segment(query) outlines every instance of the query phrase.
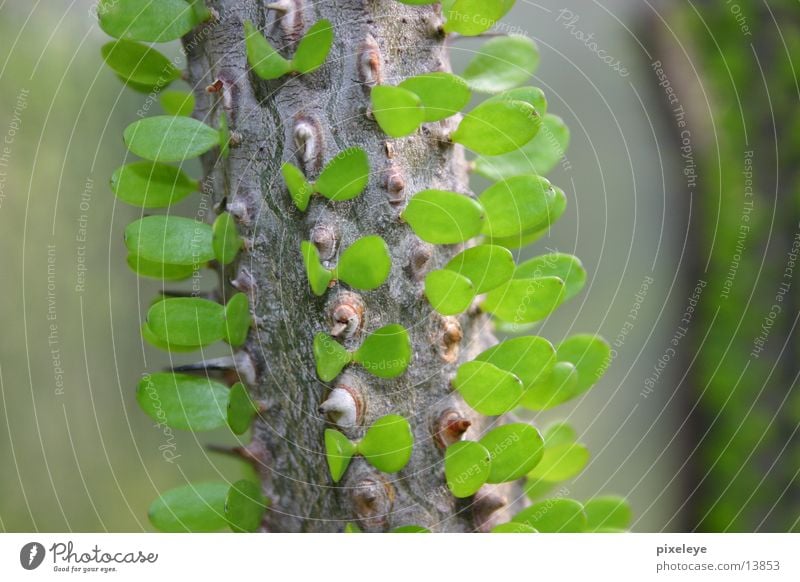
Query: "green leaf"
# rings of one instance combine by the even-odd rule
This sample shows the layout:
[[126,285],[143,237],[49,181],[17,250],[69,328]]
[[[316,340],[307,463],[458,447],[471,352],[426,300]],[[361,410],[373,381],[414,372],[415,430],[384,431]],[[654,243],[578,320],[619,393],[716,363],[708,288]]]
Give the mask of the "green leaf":
[[357,449],[356,445],[353,443],[339,431],[332,429],[325,429],[324,436],[327,462],[333,480],[336,484],[340,481]]
[[119,40],[102,45],[101,53],[107,65],[122,79],[129,82],[163,88],[181,76],[181,72],[162,54],[158,51],[138,42],[126,40]]
[[363,533],[359,527],[355,524],[351,522],[349,522],[345,525],[343,533]]
[[554,447],[565,444],[570,444],[576,442],[577,438],[577,432],[568,423],[561,421],[563,422],[557,422],[551,425],[545,430],[544,437],[546,447]]
[[502,370],[490,363],[481,361],[471,361],[463,364],[459,367],[453,383],[454,388],[459,392],[469,406],[481,414],[491,416],[503,414],[511,411],[516,407],[523,393],[523,386],[521,380],[512,373]]
[[211,226],[193,219],[175,216],[159,216],[142,217],[125,228],[125,243],[130,253],[148,261],[173,265],[199,265],[214,259]]
[[577,443],[569,443],[553,446],[546,446],[541,462],[528,474],[528,479],[533,479],[554,482],[570,479],[580,473],[589,461],[590,455],[588,450],[584,445]]
[[306,33],[300,41],[298,45],[291,64],[293,69],[300,73],[306,74],[311,72],[323,65],[328,55],[332,45],[334,36],[332,24],[327,20],[320,20],[313,25]]
[[223,158],[227,158],[229,154],[231,138],[231,133],[229,127],[227,116],[224,110],[221,110],[219,118],[218,143],[220,150],[220,156]]
[[483,310],[505,321],[513,323],[530,323],[542,320],[558,308],[563,301],[564,293],[564,284],[562,280],[556,277],[544,277],[536,279],[513,279],[502,286],[488,293],[482,306]]
[[586,502],[584,507],[587,518],[587,531],[595,531],[612,528],[617,529],[624,530],[629,527],[633,517],[631,509],[627,501],[623,498],[615,496],[603,496],[594,498]]
[[159,99],[162,108],[166,114],[174,116],[190,116],[194,110],[195,106],[195,98],[194,93],[174,90],[164,91],[160,94]]
[[182,346],[205,346],[223,339],[225,330],[225,308],[218,303],[198,298],[169,298],[157,302],[150,307],[147,317],[148,326],[155,336],[167,343]]
[[536,480],[526,480],[523,486],[524,493],[530,500],[535,501],[542,498],[551,493],[557,484],[558,483]]
[[506,248],[495,245],[484,244],[462,251],[445,266],[447,270],[453,271],[470,280],[475,287],[475,292],[479,294],[489,291],[507,282],[512,276],[515,270],[514,258],[511,252]]
[[561,404],[578,395],[576,389],[578,385],[578,375],[577,370],[571,362],[557,362],[546,375],[528,389],[523,397],[521,404],[531,410],[546,410]]
[[288,73],[292,70],[292,66],[291,62],[281,56],[272,46],[269,42],[255,27],[249,20],[244,22],[246,50],[249,63],[256,75],[263,79],[268,80],[276,79]]
[[547,111],[547,100],[543,90],[537,87],[528,86],[530,87],[521,87],[504,91],[503,93],[492,96],[489,100],[494,101],[522,101],[528,103],[534,107],[540,116],[544,116]]
[[560,188],[553,186],[554,196],[548,203],[548,216],[547,223],[542,225],[538,225],[531,230],[525,232],[518,236],[506,237],[493,237],[489,239],[491,243],[511,248],[518,248],[532,243],[548,233],[550,226],[558,220],[563,214],[566,208],[567,203],[565,194]]
[[350,363],[352,359],[352,355],[332,337],[325,333],[320,332],[315,336],[313,347],[316,363],[316,368],[318,376],[324,381],[328,382],[336,378],[344,367]]
[[142,337],[146,342],[155,347],[162,350],[176,353],[191,352],[200,349],[200,346],[192,345],[188,345],[184,346],[176,344],[170,344],[163,339],[155,335],[150,329],[145,320],[141,327],[141,333]]
[[390,533],[432,533],[429,529],[416,525],[407,525],[405,526],[400,526],[393,529]]
[[475,172],[491,180],[500,180],[523,174],[537,174],[543,176],[549,174],[564,157],[570,141],[570,133],[568,128],[560,117],[547,113],[543,118],[541,128],[534,138],[519,150],[495,157],[480,157],[475,160],[474,165]]
[[549,499],[534,504],[518,513],[513,519],[513,521],[526,523],[543,533],[579,533],[585,531],[587,523],[587,517],[582,504],[574,500],[568,499]]
[[169,490],[163,494],[151,504],[148,513],[149,520],[158,530],[169,533],[199,532],[214,532],[225,528],[228,524],[225,515],[225,504],[229,487],[225,482],[207,482],[190,484]]
[[370,169],[367,154],[362,148],[354,147],[341,152],[327,164],[318,179],[314,187],[320,194],[333,201],[344,201],[352,199],[360,195],[368,184]]
[[304,211],[307,209],[314,187],[306,179],[302,171],[294,165],[287,162],[282,165],[281,171],[288,190],[293,201],[299,210]]
[[408,421],[400,415],[389,414],[380,418],[370,426],[363,438],[357,445],[358,452],[372,465],[381,472],[392,473],[402,470],[408,463],[413,450],[414,438]]
[[454,0],[445,6],[446,22],[443,29],[447,32],[455,32],[465,36],[476,36],[493,27],[496,22],[508,11],[513,4],[513,0]]
[[320,296],[324,294],[333,278],[333,273],[329,270],[322,266],[318,249],[314,244],[308,241],[301,242],[301,250],[308,279],[312,290],[316,295]]
[[435,190],[425,190],[412,197],[401,216],[422,240],[435,244],[451,244],[463,242],[479,234],[483,223],[483,209],[476,201],[465,195],[447,191]]
[[341,254],[335,271],[334,276],[354,288],[362,290],[373,290],[385,282],[391,270],[391,259],[388,246],[381,237],[373,235],[363,237],[355,242]]
[[101,29],[112,37],[151,42],[166,42],[177,39],[186,34],[200,22],[192,7],[183,0],[100,0],[96,10]]
[[403,88],[384,85],[374,86],[371,92],[372,112],[378,124],[385,133],[392,137],[403,137],[414,133],[425,120],[425,109],[420,98],[414,93]]
[[533,106],[523,101],[506,100],[494,101],[490,100],[481,104],[465,115],[455,132],[451,136],[452,141],[459,143],[481,155],[500,155],[519,149],[534,138],[541,125],[541,118]]
[[224,309],[225,320],[224,337],[225,341],[234,347],[239,347],[245,343],[252,321],[249,305],[249,301],[247,295],[243,293],[236,293],[230,299]]
[[190,117],[157,116],[142,119],[129,125],[125,130],[123,136],[126,145],[130,151],[145,159],[161,162],[175,162],[198,157],[219,144],[219,132],[203,123]]
[[557,348],[557,361],[571,362],[577,368],[578,378],[575,395],[583,393],[596,383],[604,374],[611,361],[611,350],[609,344],[600,336],[585,334],[579,334],[564,340]]
[[163,208],[178,202],[197,190],[199,186],[198,182],[193,180],[180,169],[172,166],[146,161],[139,161],[119,167],[114,172],[111,179],[111,188],[115,195],[122,201],[132,205],[147,208]]
[[544,338],[533,336],[529,336],[505,340],[481,353],[474,359],[487,362],[518,377],[526,388],[530,386],[543,376],[552,366],[555,360],[555,350],[551,343]]
[[258,408],[252,400],[245,386],[242,383],[238,382],[231,387],[228,397],[226,416],[227,423],[233,432],[238,435],[244,434],[250,427],[254,417],[258,413]]
[[514,35],[506,37],[500,37],[491,39],[484,44],[478,53],[470,62],[464,71],[463,76],[470,88],[476,91],[487,93],[498,93],[518,86],[526,82],[529,77],[533,75],[539,65],[539,54],[535,41],[523,36]]
[[234,261],[243,244],[242,240],[238,233],[234,219],[229,213],[225,212],[218,216],[213,225],[212,230],[212,244],[215,256],[218,262],[223,265],[227,265]]
[[261,524],[262,518],[267,506],[267,502],[262,493],[259,485],[247,479],[243,479],[234,483],[228,491],[224,505],[225,517],[232,531],[237,532],[256,532]]
[[491,533],[539,533],[536,529],[527,524],[510,521],[506,523],[500,524],[492,528]]
[[406,79],[397,86],[401,88],[410,91],[419,97],[424,108],[424,121],[433,122],[447,118],[461,111],[470,101],[471,93],[465,81],[456,75],[444,72],[436,72],[416,76]]
[[460,441],[449,446],[445,453],[445,474],[448,487],[453,495],[458,498],[464,498],[474,495],[486,482],[489,476],[491,464],[491,456],[484,446],[477,442],[471,441]]
[[431,271],[425,278],[425,294],[434,309],[444,315],[456,315],[466,311],[476,295],[475,287],[469,279],[454,271],[446,270]]
[[228,388],[224,385],[207,378],[182,374],[158,373],[144,376],[138,386],[136,396],[139,405],[145,413],[159,423],[181,430],[202,431],[214,430],[226,424],[226,405],[228,397]]
[[539,229],[548,226],[552,207],[556,199],[556,191],[547,179],[533,175],[523,175],[495,183],[484,191],[478,199],[485,211],[486,217],[483,227],[483,233],[490,237],[509,237],[518,236],[527,231]]
[[195,269],[193,265],[176,265],[164,264],[145,260],[133,254],[127,255],[127,262],[130,268],[139,276],[167,281],[175,281],[184,280],[194,275]]
[[545,276],[556,276],[565,282],[565,292],[564,301],[568,300],[577,295],[584,287],[587,275],[580,260],[572,255],[561,253],[552,253],[533,258],[520,264],[514,274],[514,278],[525,279],[533,279]]
[[493,429],[480,439],[480,443],[490,452],[492,461],[488,483],[502,483],[516,480],[530,472],[542,458],[544,446],[542,438],[537,429],[530,425],[522,423],[511,423]]
[[398,324],[391,324],[378,329],[366,338],[359,349],[353,355],[353,360],[358,363],[375,376],[386,378],[394,378],[404,373],[409,365],[411,357],[411,345],[408,333],[404,327]]

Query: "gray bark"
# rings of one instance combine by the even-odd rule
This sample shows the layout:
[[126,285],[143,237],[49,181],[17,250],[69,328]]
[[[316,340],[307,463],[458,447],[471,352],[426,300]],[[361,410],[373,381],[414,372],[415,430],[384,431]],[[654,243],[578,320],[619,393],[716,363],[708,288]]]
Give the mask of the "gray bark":
[[[235,267],[225,273],[226,279],[250,294],[256,322],[244,349],[255,366],[254,396],[266,404],[246,451],[258,464],[264,491],[272,503],[263,523],[266,531],[342,531],[345,522],[356,522],[365,531],[383,531],[412,523],[438,531],[473,531],[506,516],[491,494],[458,502],[445,487],[442,449],[436,445],[433,428],[442,412],[453,407],[473,421],[465,437],[477,440],[487,420],[473,415],[449,386],[458,364],[494,343],[487,318],[475,312],[456,319],[439,317],[424,300],[421,274],[444,264],[459,248],[424,245],[398,217],[406,198],[427,187],[470,193],[463,150],[440,138],[455,120],[429,125],[407,139],[388,139],[368,114],[369,88],[364,68],[391,84],[410,76],[450,68],[443,37],[436,31],[439,5],[407,6],[393,0],[338,0],[334,2],[292,2],[299,10],[282,16],[259,1],[217,0],[207,3],[220,17],[184,40],[189,64],[188,75],[199,102],[195,115],[216,127],[224,110],[238,141],[227,159],[203,158],[206,182],[215,203],[235,215],[248,245]],[[330,309],[348,290],[340,283],[318,299],[309,289],[300,254],[300,241],[311,239],[314,228],[317,235],[334,234],[337,252],[366,234],[380,234],[390,246],[393,266],[388,282],[375,291],[357,293],[365,306],[363,331],[344,343],[350,349],[360,344],[365,334],[387,324],[400,323],[410,331],[414,356],[408,371],[398,379],[384,380],[352,367],[346,371],[362,383],[365,402],[363,426],[345,433],[357,439],[375,419],[392,412],[409,419],[416,438],[410,465],[397,474],[382,474],[356,456],[339,485],[333,484],[326,465],[323,435],[327,423],[317,410],[336,381],[327,386],[316,377],[312,343],[315,333],[331,329]],[[325,66],[311,74],[264,82],[248,70],[241,22],[249,18],[288,59],[299,36],[321,17],[334,23],[335,42]],[[333,204],[316,196],[305,214],[293,206],[279,171],[284,160],[299,164],[313,180],[321,167],[341,151],[357,145],[368,153],[372,172],[367,191],[354,201]],[[312,127],[312,149],[298,149],[295,136],[299,123]],[[461,326],[462,341],[448,346],[447,333],[456,329]],[[368,68],[371,44],[378,48],[379,58]],[[211,94],[205,89],[219,79],[223,90]]]

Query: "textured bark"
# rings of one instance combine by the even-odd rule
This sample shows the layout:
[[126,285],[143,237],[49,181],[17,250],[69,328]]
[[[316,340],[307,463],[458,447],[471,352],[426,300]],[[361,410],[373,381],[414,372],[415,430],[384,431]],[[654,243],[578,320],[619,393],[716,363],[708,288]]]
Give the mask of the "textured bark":
[[[458,364],[494,342],[487,317],[474,312],[455,320],[437,315],[423,298],[421,272],[440,267],[460,249],[423,244],[398,217],[406,198],[427,187],[470,193],[463,150],[441,138],[456,120],[430,124],[409,138],[389,140],[369,116],[369,87],[362,69],[371,62],[365,52],[373,42],[380,52],[376,64],[385,83],[395,83],[409,76],[450,68],[443,37],[436,31],[439,5],[407,6],[393,0],[341,0],[315,3],[295,1],[298,10],[282,16],[259,1],[217,0],[208,3],[220,16],[185,40],[190,80],[198,99],[197,116],[216,127],[223,109],[238,142],[227,159],[205,158],[206,183],[215,203],[235,215],[249,244],[226,278],[250,293],[256,321],[245,348],[257,371],[250,389],[268,408],[255,425],[249,452],[259,461],[264,491],[271,501],[263,527],[268,531],[342,531],[345,522],[355,521],[366,531],[382,531],[414,523],[438,531],[471,531],[479,528],[492,501],[455,500],[445,486],[442,450],[434,443],[432,428],[442,411],[456,407],[474,423],[465,436],[476,439],[487,421],[473,415],[448,386]],[[326,464],[322,431],[328,426],[317,409],[331,388],[316,377],[312,343],[315,332],[331,330],[330,308],[346,289],[341,283],[319,298],[311,293],[301,259],[300,242],[311,238],[315,226],[335,235],[337,252],[366,234],[380,234],[390,246],[393,266],[389,280],[376,291],[358,293],[366,307],[362,332],[344,343],[349,349],[358,346],[366,333],[395,322],[410,330],[414,356],[408,371],[398,379],[384,380],[352,367],[346,372],[361,379],[365,394],[365,427],[387,413],[401,414],[410,420],[416,440],[410,464],[398,474],[382,474],[355,457],[339,486],[332,482]],[[332,204],[316,196],[305,214],[293,206],[278,169],[285,160],[299,164],[313,180],[321,167],[341,151],[357,145],[367,151],[372,171],[367,191],[354,201]],[[314,73],[266,82],[248,71],[242,23],[249,18],[287,58],[291,56],[298,37],[321,17],[333,22],[336,39],[326,64]],[[299,124],[311,125],[320,156],[298,147],[294,136]],[[448,350],[446,336],[457,320],[463,330],[460,345]],[[205,89],[219,79],[222,91],[208,93]],[[353,439],[363,435],[362,427],[345,433]],[[505,516],[502,510],[492,513],[494,519]]]

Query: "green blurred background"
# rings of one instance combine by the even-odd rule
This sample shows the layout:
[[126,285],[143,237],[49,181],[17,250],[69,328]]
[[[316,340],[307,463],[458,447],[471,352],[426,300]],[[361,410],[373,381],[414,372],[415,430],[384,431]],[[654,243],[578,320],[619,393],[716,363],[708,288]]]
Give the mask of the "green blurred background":
[[[534,82],[547,92],[551,111],[565,118],[573,133],[568,156],[550,178],[566,190],[570,205],[567,214],[534,250],[554,249],[579,255],[591,275],[584,293],[540,327],[540,333],[554,341],[572,332],[600,332],[614,344],[614,362],[601,384],[577,403],[536,419],[568,418],[594,455],[584,474],[564,486],[579,500],[605,491],[626,495],[634,506],[636,531],[755,529],[774,498],[789,508],[786,522],[771,527],[786,531],[797,514],[797,417],[780,408],[781,428],[770,447],[788,446],[789,456],[759,455],[746,472],[776,486],[764,491],[746,521],[732,519],[748,500],[735,493],[761,487],[749,481],[725,488],[743,473],[716,472],[763,446],[750,438],[726,448],[738,432],[714,431],[716,441],[699,437],[711,424],[705,412],[722,408],[703,388],[708,385],[724,391],[732,380],[719,371],[720,354],[704,349],[707,328],[724,338],[739,333],[734,315],[724,315],[734,328],[714,328],[712,316],[720,301],[710,293],[667,362],[647,389],[678,328],[697,280],[722,281],[731,250],[721,244],[710,254],[704,236],[718,231],[724,194],[740,191],[741,147],[724,163],[714,145],[728,141],[725,122],[746,79],[726,86],[717,39],[747,48],[737,17],[725,3],[598,1],[519,1],[506,22],[537,40],[543,60]],[[0,135],[11,138],[5,166],[0,166],[0,237],[2,241],[0,326],[0,531],[149,531],[145,510],[158,492],[190,480],[236,479],[244,470],[238,462],[205,453],[204,443],[235,443],[230,434],[167,434],[137,408],[133,394],[140,374],[166,366],[169,357],[142,345],[137,327],[157,285],[139,281],[126,267],[121,231],[140,211],[115,202],[107,178],[126,156],[120,134],[142,108],[159,109],[144,96],[123,89],[98,56],[106,38],[92,19],[89,0],[0,1]],[[659,59],[673,63],[669,73],[697,124],[693,140],[697,165],[708,164],[697,189],[689,188],[677,125],[651,63]],[[744,267],[727,309],[742,313],[755,287]],[[473,40],[453,43],[456,72],[478,45]],[[743,77],[753,73],[753,58],[745,52],[726,60]],[[747,425],[749,411],[730,407],[722,416],[733,426]],[[769,433],[775,421],[767,415],[750,432]],[[701,262],[716,256],[722,271],[708,274]],[[773,396],[793,388],[791,379],[770,389]],[[757,391],[768,371],[761,369],[749,384]],[[743,341],[744,358],[753,339],[748,331]],[[779,458],[780,477],[768,462]],[[719,499],[727,508],[715,519]],[[785,110],[793,112],[798,104],[790,99]],[[748,11],[755,2],[738,2]],[[753,13],[751,23],[766,21]]]

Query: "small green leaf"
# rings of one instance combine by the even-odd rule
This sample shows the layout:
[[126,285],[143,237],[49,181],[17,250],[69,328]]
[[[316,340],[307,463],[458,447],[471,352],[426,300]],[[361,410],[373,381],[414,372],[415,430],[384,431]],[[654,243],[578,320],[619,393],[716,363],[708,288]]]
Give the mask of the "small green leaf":
[[461,252],[448,263],[445,268],[469,279],[475,287],[475,292],[479,294],[489,291],[507,282],[514,275],[515,267],[513,255],[507,248],[495,245],[484,244],[467,249]]
[[541,118],[533,106],[526,102],[511,100],[488,100],[466,114],[451,137],[454,142],[459,143],[481,155],[500,155],[519,149],[534,138],[541,125]]
[[565,444],[570,444],[576,442],[578,435],[574,428],[567,423],[562,421],[551,425],[545,430],[544,437],[546,447],[554,447]]
[[306,74],[315,70],[324,64],[332,45],[334,36],[332,24],[327,20],[320,20],[313,25],[306,33],[300,41],[298,45],[291,64],[293,69],[300,73]]
[[584,507],[587,518],[587,531],[597,531],[611,528],[623,530],[628,528],[632,520],[632,512],[630,506],[627,501],[623,498],[615,496],[603,496],[594,498],[586,502]]
[[223,265],[227,265],[234,261],[243,244],[242,240],[238,233],[234,219],[229,213],[225,212],[218,216],[213,225],[212,230],[212,244],[217,261]]
[[525,494],[530,500],[535,501],[544,497],[551,493],[557,484],[556,482],[551,482],[536,480],[526,480],[523,487]]
[[314,244],[308,241],[302,241],[301,246],[302,254],[308,279],[312,290],[316,295],[320,296],[324,294],[333,278],[333,273],[329,270],[322,266],[318,249]]
[[363,533],[359,527],[355,524],[351,522],[349,522],[345,525],[343,533]]
[[544,446],[542,438],[537,429],[530,425],[522,423],[513,423],[500,426],[488,432],[479,442],[490,452],[492,461],[488,483],[502,483],[516,480],[530,472],[542,458]]
[[566,208],[567,203],[565,194],[560,188],[553,186],[554,197],[548,201],[548,216],[546,224],[538,225],[532,229],[523,233],[518,236],[489,238],[490,242],[509,248],[518,248],[533,243],[547,233],[551,225],[557,221],[563,214]]
[[549,224],[551,210],[556,198],[555,190],[547,179],[532,175],[523,175],[495,183],[484,191],[478,198],[486,213],[486,220],[483,226],[483,233],[490,237],[505,237],[518,236],[527,231],[543,228]]
[[281,171],[288,190],[293,201],[299,210],[304,211],[307,209],[313,190],[313,185],[307,181],[302,171],[294,165],[287,162],[282,165]]
[[222,158],[226,158],[229,156],[231,137],[227,116],[224,110],[221,110],[219,118],[218,143],[220,150],[220,154]]
[[520,404],[531,410],[548,410],[578,395],[577,389],[578,383],[578,375],[577,370],[571,362],[557,362],[546,375],[528,388]]
[[336,484],[340,481],[357,449],[356,445],[353,443],[339,431],[332,429],[326,429],[324,435],[327,463],[333,480]]
[[197,181],[193,180],[180,169],[172,166],[146,161],[139,161],[119,167],[113,174],[111,180],[111,189],[120,200],[132,205],[147,208],[158,208],[167,207],[178,202],[197,190],[199,186]]
[[556,276],[565,282],[565,292],[564,301],[568,300],[577,295],[585,285],[587,275],[580,260],[572,255],[561,253],[552,253],[533,258],[520,264],[514,274],[514,278],[525,279],[533,279],[545,276]]
[[363,149],[355,147],[342,151],[325,166],[314,187],[320,194],[333,201],[344,201],[352,199],[360,195],[368,184],[370,169],[367,154]]
[[373,290],[385,282],[391,270],[391,259],[388,246],[381,237],[373,235],[363,237],[355,242],[341,254],[335,272],[335,277],[354,288],[362,290]]
[[514,0],[452,0],[445,5],[446,22],[443,29],[447,32],[455,32],[465,36],[476,36],[488,30],[513,6]]
[[538,465],[528,474],[528,479],[556,482],[573,478],[580,473],[589,461],[590,453],[584,445],[577,443],[568,443],[554,446],[546,446],[542,459]]
[[512,521],[506,523],[500,524],[492,528],[491,533],[539,533],[536,529],[524,523],[519,523]]
[[460,441],[449,446],[445,453],[445,474],[448,487],[453,495],[458,498],[464,498],[474,495],[486,482],[489,476],[491,465],[491,457],[489,451],[480,443],[472,441]]
[[405,526],[400,526],[393,529],[390,533],[432,533],[429,529],[416,525],[407,525]]
[[145,413],[159,423],[181,430],[202,431],[214,430],[226,424],[226,415],[225,411],[228,394],[228,388],[224,385],[204,377],[167,373],[157,373],[144,376],[138,386],[136,396],[139,405]]
[[230,299],[224,309],[225,320],[224,337],[225,341],[234,347],[238,347],[244,344],[252,322],[252,318],[250,313],[249,302],[247,295],[243,293],[236,293]]
[[149,518],[154,527],[163,532],[172,533],[195,532],[214,532],[226,528],[228,523],[225,517],[225,503],[229,488],[227,484],[222,482],[209,482],[190,484],[169,490],[163,494],[151,504],[148,513]]
[[469,406],[481,414],[491,416],[503,414],[511,411],[516,407],[523,393],[523,386],[521,380],[512,373],[502,370],[490,363],[479,361],[471,361],[463,364],[459,367],[453,383],[454,388],[459,392]]
[[198,157],[219,144],[219,131],[191,117],[156,116],[142,119],[129,125],[123,133],[124,141],[130,151],[141,157],[152,161],[165,162],[175,162]]
[[530,386],[542,377],[545,373],[549,371],[555,361],[555,350],[551,343],[544,338],[533,336],[527,336],[506,340],[488,349],[477,356],[476,360],[490,363],[502,370],[512,373],[520,379],[526,388]]
[[182,346],[205,346],[223,339],[225,330],[225,308],[218,303],[198,298],[169,298],[157,302],[150,307],[147,317],[148,326],[155,336],[167,343]]
[[424,108],[424,121],[433,122],[447,118],[461,111],[469,102],[471,94],[466,82],[458,76],[443,72],[436,72],[416,76],[406,79],[397,86],[401,88],[410,91],[419,97]]
[[406,466],[410,459],[414,442],[414,438],[408,421],[402,416],[391,414],[380,418],[370,426],[363,438],[357,445],[358,452],[372,465],[381,472],[392,473],[399,471]]
[[166,42],[177,39],[186,34],[200,22],[193,8],[183,0],[100,0],[96,10],[101,29],[112,37],[151,42]]
[[537,174],[543,176],[549,174],[564,157],[570,141],[570,133],[568,128],[560,117],[551,114],[547,114],[543,117],[541,129],[534,138],[519,150],[495,157],[478,157],[474,163],[474,168],[477,173],[491,180],[500,180],[523,174]]
[[281,56],[272,46],[269,42],[255,27],[249,20],[244,22],[246,50],[249,63],[256,75],[263,79],[268,80],[276,79],[288,73],[292,70],[292,66],[291,62]]
[[578,378],[576,389],[576,395],[583,393],[596,383],[604,374],[611,361],[611,350],[609,344],[599,336],[584,334],[579,334],[566,339],[557,348],[557,360],[565,362],[570,362],[577,368]]
[[142,337],[146,342],[155,347],[162,350],[176,353],[191,352],[200,349],[200,346],[190,345],[184,346],[176,344],[170,344],[163,339],[155,335],[150,329],[145,320],[141,327],[141,333]]
[[238,382],[231,387],[228,396],[226,418],[228,425],[235,434],[240,435],[245,433],[249,428],[252,423],[254,416],[258,413],[258,408],[252,400],[245,386],[242,383]]
[[564,284],[562,280],[556,277],[544,277],[536,279],[513,279],[502,286],[488,293],[482,306],[483,310],[505,321],[513,323],[530,323],[542,320],[558,308],[563,301],[564,293]]
[[549,499],[534,504],[518,513],[513,519],[513,521],[526,523],[543,533],[579,533],[585,531],[587,523],[587,516],[581,503],[571,499]]
[[425,190],[412,197],[401,216],[412,228],[421,239],[432,244],[451,244],[463,242],[479,234],[483,223],[483,209],[476,201],[465,195],[447,191],[435,190]]
[[518,86],[526,82],[529,77],[533,75],[539,65],[539,54],[535,41],[523,36],[513,35],[506,37],[500,37],[491,39],[484,44],[478,53],[469,63],[463,74],[465,80],[473,90],[486,93],[498,93]]
[[530,87],[521,87],[505,91],[490,98],[491,101],[522,101],[528,103],[534,107],[540,116],[544,116],[547,111],[547,100],[543,90],[537,87],[528,86]]
[[130,253],[150,262],[174,265],[199,265],[214,259],[211,226],[193,219],[175,216],[163,216],[159,215],[142,218],[128,225],[125,230],[125,243]]
[[159,99],[162,108],[166,114],[174,116],[190,116],[194,110],[195,106],[195,98],[194,93],[174,90],[164,91],[160,94]]
[[352,358],[351,354],[333,338],[328,334],[320,332],[315,336],[313,347],[316,363],[316,368],[318,376],[324,381],[328,382],[337,377],[343,368],[351,362]]
[[164,281],[175,281],[184,280],[192,276],[195,272],[194,266],[190,265],[176,265],[164,264],[145,260],[133,254],[129,254],[127,258],[127,262],[130,267],[138,276],[156,279]]
[[267,502],[262,493],[259,485],[247,479],[243,479],[236,482],[231,486],[227,494],[224,507],[225,517],[231,530],[235,532],[256,532],[261,524],[262,518],[267,506]]
[[404,373],[409,365],[411,357],[411,345],[408,333],[404,327],[398,324],[391,324],[378,329],[367,337],[359,348],[353,355],[353,360],[358,363],[375,376],[386,378],[394,378]]
[[163,88],[181,76],[180,71],[162,54],[158,51],[138,42],[126,40],[119,40],[102,45],[101,53],[107,65],[123,80],[139,84]]
[[378,124],[385,133],[392,137],[403,137],[414,133],[425,120],[425,109],[420,98],[414,93],[403,88],[385,85],[378,85],[373,88],[371,92],[372,112]]
[[434,309],[443,315],[456,315],[465,311],[470,305],[476,294],[475,287],[470,280],[454,271],[446,270],[437,270],[429,273],[425,279],[425,294]]

